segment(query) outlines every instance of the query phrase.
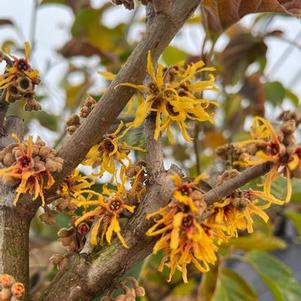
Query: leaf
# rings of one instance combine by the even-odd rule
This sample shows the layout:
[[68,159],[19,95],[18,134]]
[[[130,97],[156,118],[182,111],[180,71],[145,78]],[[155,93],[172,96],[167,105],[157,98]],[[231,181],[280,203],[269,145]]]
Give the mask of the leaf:
[[285,89],[285,97],[289,99],[294,106],[295,104],[296,108],[299,104],[299,99],[297,95],[290,90],[289,89]]
[[232,239],[229,242],[229,246],[233,247],[233,248],[245,251],[256,250],[266,251],[270,251],[278,249],[283,249],[287,246],[286,245],[284,241],[276,237],[272,236],[267,236],[265,233],[258,231],[254,233],[247,236],[244,236]]
[[31,113],[33,117],[37,119],[41,125],[49,129],[49,130],[56,131],[58,128],[58,116],[51,114],[49,114],[43,111],[39,111],[37,112],[33,112]]
[[101,24],[101,17],[107,6],[103,6],[103,7],[99,9],[85,8],[78,11],[71,29],[72,36],[75,38],[80,38],[103,53],[106,52],[111,52],[115,53],[124,51],[124,47],[128,45],[126,41],[123,33],[126,26],[125,24],[121,24],[113,28],[109,28]]
[[299,236],[301,236],[301,214],[291,209],[286,209],[285,212],[285,216],[291,221]]
[[301,300],[301,288],[295,279],[290,269],[284,264],[273,256],[261,251],[253,251],[247,253],[244,257],[244,261],[251,265],[257,272],[261,277],[265,284],[267,285],[276,301],[292,301]]
[[297,0],[248,0],[250,1],[242,0],[202,0],[202,11],[204,20],[207,27],[212,33],[220,33],[233,24],[237,22],[244,16],[251,13],[267,12],[282,13],[294,16],[300,16],[301,12],[301,2]]
[[212,266],[208,272],[204,273],[203,272],[200,288],[198,294],[199,299],[198,300],[202,301],[211,300],[216,288],[218,277],[218,264]]
[[268,82],[264,84],[264,88],[266,97],[267,100],[275,106],[281,104],[286,94],[286,91],[284,87],[281,82],[277,81],[272,81],[274,82]]
[[225,84],[229,84],[237,82],[239,80],[244,78],[245,72],[249,65],[265,57],[267,51],[267,47],[264,42],[262,37],[255,37],[250,33],[241,33],[234,36],[230,41],[221,54],[219,58],[222,70],[223,81]]
[[66,43],[59,51],[65,58],[69,58],[75,56],[81,55],[82,56],[89,57],[95,55],[100,55],[101,53],[98,49],[86,42],[80,38],[72,38],[72,39],[66,42]]
[[224,300],[231,301],[258,301],[258,298],[253,288],[237,273],[230,269],[224,268],[220,273],[217,285],[216,290],[211,300],[212,301],[226,301]]
[[187,59],[188,54],[185,52],[184,51],[172,46],[168,46],[170,47],[167,47],[162,56],[163,59],[166,64],[171,65],[178,63],[179,61],[183,61]]
[[8,26],[13,26],[15,25],[13,21],[9,19],[5,18],[1,19],[0,20],[0,26],[5,26],[10,25]]
[[252,109],[254,115],[264,116],[265,110],[265,95],[264,86],[261,80],[261,77],[259,73],[255,73],[255,74],[249,76],[245,78],[245,80],[240,92],[243,96],[250,100],[251,106],[253,110]]
[[194,279],[189,279],[188,283],[183,283],[182,281],[179,285],[178,284],[174,290],[173,288],[173,294],[179,296],[185,296],[190,294],[195,289],[196,285],[196,283]]

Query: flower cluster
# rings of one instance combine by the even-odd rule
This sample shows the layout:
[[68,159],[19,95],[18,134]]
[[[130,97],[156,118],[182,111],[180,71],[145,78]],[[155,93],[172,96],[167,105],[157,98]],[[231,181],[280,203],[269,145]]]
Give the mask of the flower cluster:
[[177,269],[181,271],[184,282],[187,282],[187,266],[192,263],[200,272],[207,272],[212,264],[216,263],[217,257],[216,253],[220,244],[229,240],[229,238],[237,236],[238,230],[246,231],[249,233],[253,232],[253,222],[252,215],[258,215],[266,222],[269,216],[263,211],[271,205],[270,197],[264,205],[257,198],[265,199],[265,195],[259,192],[253,191],[236,191],[222,200],[218,200],[211,205],[207,205],[203,198],[203,193],[198,189],[197,184],[202,178],[202,176],[197,177],[193,182],[185,182],[178,176],[174,176],[175,188],[171,202],[167,206],[156,211],[148,215],[148,218],[154,218],[154,225],[148,230],[147,235],[152,236],[160,236],[154,247],[154,254],[162,249],[164,256],[159,267],[160,272],[165,266],[170,268],[169,282]]
[[1,274],[0,277],[0,301],[14,301],[23,300],[24,294],[25,294],[25,290],[24,285],[20,282],[16,282],[16,281],[13,276],[6,274]]
[[16,185],[16,196],[14,200],[15,205],[19,199],[21,194],[29,193],[33,198],[34,200],[41,196],[42,203],[44,206],[44,189],[49,189],[54,184],[54,180],[52,176],[53,173],[61,171],[63,164],[63,159],[57,156],[57,154],[55,150],[48,147],[44,141],[39,138],[34,142],[31,136],[26,140],[22,142],[15,136],[17,143],[11,144],[0,152],[0,161],[4,168],[0,169],[0,179],[2,183],[15,187]]
[[35,95],[34,91],[36,86],[40,83],[39,75],[38,71],[32,68],[28,62],[30,54],[30,45],[26,41],[25,45],[25,58],[21,58],[11,57],[7,55],[3,55],[0,60],[6,60],[6,67],[4,73],[0,77],[0,90],[2,95],[2,99],[9,103],[14,102],[17,100],[25,99],[26,101],[25,110],[29,111],[36,110],[40,110],[41,108],[40,104],[35,100]]
[[95,180],[94,180],[89,176],[84,176],[80,174],[79,170],[75,169],[72,174],[63,179],[62,183],[59,186],[57,193],[59,199],[56,205],[56,209],[61,212],[67,213],[68,214],[72,214],[76,208],[75,204],[72,202],[75,200],[85,200],[84,192],[89,192],[89,189],[95,184]]
[[83,225],[89,229],[90,233],[90,241],[93,246],[98,244],[102,245],[106,242],[110,245],[114,232],[124,247],[128,247],[121,233],[121,229],[119,220],[125,212],[133,213],[135,207],[127,204],[127,192],[123,185],[118,185],[116,190],[110,189],[104,186],[102,194],[88,190],[88,195],[85,200],[74,200],[74,203],[79,207],[84,207],[84,213],[75,222],[75,227],[83,227]]
[[218,150],[218,154],[225,159],[230,155],[232,156],[231,160],[234,165],[244,167],[252,166],[267,162],[271,163],[272,167],[265,180],[263,192],[267,195],[273,197],[275,202],[282,202],[271,195],[271,187],[273,182],[282,175],[287,178],[287,193],[284,202],[289,202],[292,192],[291,177],[301,178],[301,145],[296,145],[295,131],[298,125],[301,121],[294,112],[284,112],[280,117],[281,125],[278,131],[266,120],[260,117],[255,117],[250,131],[251,139],[238,143],[231,144],[221,148]]
[[102,175],[105,171],[113,175],[113,179],[116,179],[116,175],[117,171],[116,168],[116,164],[121,164],[121,172],[120,177],[123,178],[125,170],[128,166],[132,164],[129,154],[131,150],[144,151],[141,148],[128,145],[127,143],[121,141],[121,140],[125,134],[125,132],[118,136],[124,127],[122,121],[116,131],[110,134],[105,135],[100,143],[92,147],[84,160],[83,164],[95,167],[99,167],[99,175]]
[[198,79],[197,76],[206,72],[211,72],[215,70],[213,67],[204,67],[204,62],[200,61],[188,64],[182,63],[166,68],[163,65],[159,64],[156,70],[153,65],[150,51],[148,52],[147,63],[147,70],[151,80],[147,85],[139,85],[127,83],[121,85],[132,87],[138,90],[139,94],[133,98],[138,100],[138,104],[134,121],[127,124],[127,128],[136,128],[140,126],[150,112],[156,112],[156,127],[154,137],[157,141],[161,133],[166,131],[170,142],[174,142],[172,131],[172,125],[177,124],[185,140],[190,141],[187,122],[189,120],[202,122],[207,121],[213,123],[214,109],[218,103],[201,98],[201,93],[206,90],[211,91],[218,91],[214,84],[214,76],[209,73],[209,79],[204,81]]

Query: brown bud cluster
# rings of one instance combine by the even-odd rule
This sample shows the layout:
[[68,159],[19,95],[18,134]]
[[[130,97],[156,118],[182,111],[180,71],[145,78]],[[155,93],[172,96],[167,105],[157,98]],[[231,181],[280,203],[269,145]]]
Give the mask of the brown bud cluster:
[[80,119],[80,118],[77,114],[73,114],[73,116],[72,114],[68,120],[67,120],[66,124],[67,128],[67,132],[71,135],[78,129],[81,124]]
[[68,256],[66,253],[65,255],[61,254],[56,254],[52,256],[49,260],[50,264],[51,263],[59,269],[57,270],[62,270],[66,265],[68,262]]
[[40,219],[43,223],[51,225],[54,225],[56,222],[56,217],[58,213],[56,210],[52,210],[47,207],[44,208],[46,208],[44,213],[40,215]]
[[85,118],[89,115],[94,108],[96,104],[96,102],[94,98],[90,96],[88,96],[80,110],[80,117]]
[[222,185],[225,181],[226,182],[231,179],[239,175],[239,171],[235,169],[229,169],[231,170],[227,170],[223,172],[223,174],[218,176],[217,179],[216,186]]
[[81,119],[79,118],[87,118],[88,116],[94,108],[96,104],[96,102],[94,98],[90,96],[88,96],[85,101],[80,110],[79,116],[78,114],[74,114],[70,116],[66,123],[67,132],[71,135],[78,129],[81,124]]
[[55,207],[58,212],[61,212],[68,215],[73,215],[76,209],[77,208],[75,204],[72,203],[70,198],[66,197],[67,198],[61,198],[55,202]]
[[62,244],[62,245],[66,247],[69,253],[77,253],[83,248],[85,240],[85,234],[81,233],[78,229],[79,228],[71,227],[69,228],[63,228],[58,231],[57,236],[58,234],[58,239]]
[[144,297],[145,295],[145,291],[143,287],[139,285],[138,281],[133,277],[126,277],[120,284],[121,289],[122,287],[123,293],[118,296],[115,298],[111,297],[112,293],[101,298],[100,301],[134,301],[138,300],[135,298],[140,297]]
[[[301,116],[298,116],[295,112],[285,111],[280,115],[279,120],[281,123],[277,131],[276,131],[279,142],[267,141],[261,140],[251,143],[242,146],[238,144],[227,144],[222,146],[217,149],[216,154],[224,160],[226,164],[231,166],[235,161],[245,162],[255,156],[258,151],[262,151],[267,154],[272,156],[277,154],[279,157],[279,164],[287,164],[291,160],[293,155],[296,154],[301,155],[301,146],[297,145],[296,141],[295,132],[298,126],[301,122]],[[297,177],[301,177],[301,164],[299,167],[292,172],[292,176]]]
[[0,277],[0,301],[15,301],[22,300],[25,293],[25,289],[23,284],[19,282],[16,282],[16,281],[13,276],[6,274],[1,274]]
[[[47,170],[48,172],[52,173],[61,171],[63,166],[63,159],[57,156],[57,151],[47,146],[45,142],[39,137],[38,137],[36,141],[32,143],[32,158],[22,156],[22,152],[20,147],[27,149],[28,145],[24,143],[20,144],[16,143],[11,144],[5,148],[0,152],[0,163],[5,167],[9,167],[16,164],[18,162],[22,165],[26,165],[33,170],[39,172]],[[13,186],[17,184],[19,181],[18,179],[8,176],[2,176],[1,179],[2,183]]]

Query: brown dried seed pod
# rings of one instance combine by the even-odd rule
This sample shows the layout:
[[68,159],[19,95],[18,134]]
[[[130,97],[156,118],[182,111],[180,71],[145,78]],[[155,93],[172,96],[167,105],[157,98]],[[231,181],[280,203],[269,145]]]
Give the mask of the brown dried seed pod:
[[91,110],[89,107],[85,106],[83,106],[80,111],[80,117],[85,118],[90,114]]
[[68,120],[67,119],[66,125],[69,126],[76,125],[80,125],[80,118],[77,114],[73,114],[73,116],[72,114]]
[[3,160],[3,164],[8,167],[15,163],[16,159],[15,158],[12,154],[13,153],[6,153],[4,156]]
[[145,289],[142,287],[140,286],[135,288],[135,292],[137,297],[144,297],[145,295]]
[[58,213],[57,211],[53,210],[47,210],[42,214],[40,216],[40,220],[46,224],[52,225],[56,223],[56,217]]
[[38,103],[35,99],[29,98],[26,103],[24,107],[24,110],[27,111],[40,111],[42,108],[39,102]]
[[38,136],[36,140],[35,144],[39,146],[46,146],[46,143]]
[[44,158],[45,158],[51,153],[51,149],[50,148],[46,146],[42,146],[39,151],[39,155]]
[[71,136],[78,128],[78,126],[72,125],[73,126],[69,126],[67,127],[67,131]]
[[27,77],[19,77],[16,81],[16,85],[18,89],[21,93],[32,93],[33,91],[33,85],[31,80]]
[[59,164],[55,161],[51,159],[49,159],[47,157],[46,164],[46,169],[52,173],[57,171],[61,168],[61,164]]
[[296,121],[293,119],[289,120],[288,120],[283,123],[281,127],[281,131],[286,135],[289,135],[295,132],[296,128]]
[[25,292],[25,288],[23,284],[19,282],[17,282],[13,284],[11,288],[11,291],[13,295],[14,296],[18,298],[22,298]]
[[93,97],[89,95],[86,99],[84,103],[84,105],[88,106],[89,107],[95,106],[96,102],[96,101]]
[[59,238],[69,237],[69,236],[74,234],[75,230],[75,229],[71,227],[72,228],[61,228],[58,232],[57,234]]
[[12,292],[11,294],[11,289],[9,288],[3,288],[0,292],[0,300],[3,301],[9,301],[11,300]]

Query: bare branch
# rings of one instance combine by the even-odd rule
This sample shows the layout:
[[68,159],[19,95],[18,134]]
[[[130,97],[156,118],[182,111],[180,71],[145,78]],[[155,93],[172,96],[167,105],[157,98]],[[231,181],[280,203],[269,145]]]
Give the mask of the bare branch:
[[207,204],[211,204],[217,201],[222,199],[227,196],[240,187],[246,184],[252,180],[261,176],[265,174],[269,171],[271,167],[271,163],[264,163],[247,169],[242,172],[237,176],[229,180],[223,184],[217,187],[212,189],[206,193],[204,195],[204,200],[205,200]]

